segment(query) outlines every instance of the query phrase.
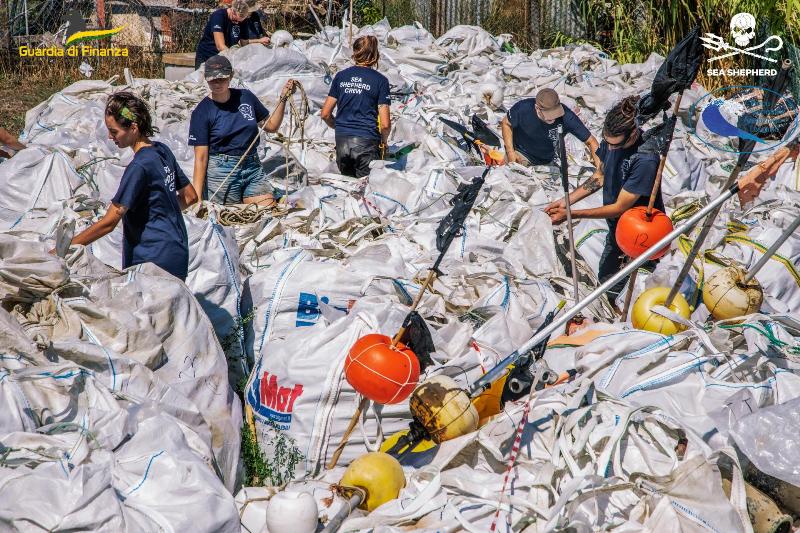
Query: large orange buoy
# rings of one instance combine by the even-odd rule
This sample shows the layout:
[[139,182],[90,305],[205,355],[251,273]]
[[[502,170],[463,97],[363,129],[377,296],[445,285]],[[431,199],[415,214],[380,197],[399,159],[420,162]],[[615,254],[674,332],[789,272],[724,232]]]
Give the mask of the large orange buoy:
[[[639,206],[626,210],[618,221],[615,234],[617,243],[621,250],[631,258],[635,258],[643,253],[673,230],[673,225],[669,217],[662,211],[653,208],[650,218],[647,214],[647,207]],[[653,259],[660,258],[668,252],[670,246],[666,246],[660,251],[651,258]]]
[[345,363],[345,375],[347,380],[356,391],[373,401],[382,404],[400,403],[410,395],[418,383],[420,371],[418,360],[414,352],[401,343],[393,347],[389,337],[381,334],[369,334],[358,339],[351,348]]

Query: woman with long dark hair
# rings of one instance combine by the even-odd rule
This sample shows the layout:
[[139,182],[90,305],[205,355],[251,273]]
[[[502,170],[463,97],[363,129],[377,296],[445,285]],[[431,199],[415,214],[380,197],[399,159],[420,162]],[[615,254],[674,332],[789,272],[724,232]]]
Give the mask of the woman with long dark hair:
[[[607,114],[603,127],[603,139],[597,152],[602,164],[600,170],[570,194],[571,205],[599,190],[603,189],[603,206],[589,209],[576,209],[572,211],[572,218],[605,218],[609,229],[600,263],[598,275],[601,282],[618,272],[624,265],[624,255],[618,245],[615,237],[617,221],[626,210],[636,206],[647,206],[655,179],[660,158],[654,154],[641,154],[637,151],[644,141],[637,117],[638,96],[630,96],[617,103]],[[545,209],[554,224],[561,224],[566,218],[565,204],[562,198],[550,204]],[[611,301],[617,297],[625,282],[623,280],[608,291]],[[654,208],[664,211],[660,188],[656,193]]]
[[131,148],[134,153],[133,159],[125,169],[116,194],[103,217],[72,239],[72,245],[88,245],[114,230],[121,219],[123,223],[122,267],[125,268],[150,261],[185,282],[188,271],[188,236],[181,211],[197,201],[197,196],[191,183],[180,167],[171,151],[165,144],[148,139],[154,134],[150,112],[144,101],[129,92],[118,92],[109,97],[105,110],[105,122],[111,139],[120,149]]
[[[360,36],[353,44],[352,59],[356,65],[338,72],[332,81],[329,93],[321,111],[321,117],[329,127],[335,129],[337,167],[342,174],[350,176],[361,177],[368,175],[370,162],[382,157],[381,151],[385,148],[391,128],[389,90],[389,83],[387,78],[375,70],[379,60],[378,41],[376,36]],[[336,108],[336,116],[331,115]]]

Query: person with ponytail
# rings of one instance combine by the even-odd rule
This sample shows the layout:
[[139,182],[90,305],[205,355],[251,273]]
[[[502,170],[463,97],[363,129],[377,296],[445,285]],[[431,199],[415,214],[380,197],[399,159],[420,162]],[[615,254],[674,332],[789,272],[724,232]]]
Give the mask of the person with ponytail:
[[[617,220],[627,210],[636,206],[647,206],[655,179],[660,158],[654,154],[638,154],[638,149],[644,142],[643,133],[638,124],[637,113],[638,96],[630,96],[617,103],[606,116],[603,127],[603,139],[597,151],[601,163],[600,169],[569,195],[572,205],[601,189],[603,193],[603,207],[571,210],[573,219],[587,218],[606,219],[609,230],[600,262],[598,277],[601,282],[618,272],[624,266],[624,256],[615,239]],[[548,205],[545,209],[553,224],[560,224],[566,219],[565,202],[562,198]],[[613,302],[624,285],[624,280],[609,290],[609,299]],[[656,193],[654,208],[664,211],[660,188]],[[652,267],[654,263],[650,262],[644,266]]]
[[150,113],[144,101],[129,92],[118,92],[109,97],[105,110],[105,122],[111,139],[120,149],[131,148],[135,155],[124,171],[117,191],[103,217],[72,239],[71,245],[88,245],[113,231],[121,219],[123,223],[122,267],[125,268],[150,261],[185,282],[188,271],[188,236],[181,211],[195,203],[198,197],[191,183],[178,164],[172,152],[165,144],[148,139],[154,134]]
[[[357,177],[369,175],[369,162],[382,157],[381,150],[385,148],[391,128],[389,89],[389,83],[387,78],[375,70],[379,59],[378,40],[374,35],[358,37],[353,44],[353,60],[356,65],[338,72],[332,81],[330,90],[321,112],[321,117],[329,127],[335,129],[337,165],[341,174]],[[336,117],[332,115],[335,107],[337,111]]]

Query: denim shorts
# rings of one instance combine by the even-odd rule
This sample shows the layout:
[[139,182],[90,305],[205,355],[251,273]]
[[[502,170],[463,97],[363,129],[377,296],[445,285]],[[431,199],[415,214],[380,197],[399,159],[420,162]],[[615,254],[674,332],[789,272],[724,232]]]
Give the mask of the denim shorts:
[[221,154],[209,155],[206,177],[206,183],[203,193],[203,199],[226,205],[243,203],[244,199],[262,195],[273,194],[273,189],[263,170],[260,162],[256,154],[247,155],[231,174],[241,156],[233,156]]

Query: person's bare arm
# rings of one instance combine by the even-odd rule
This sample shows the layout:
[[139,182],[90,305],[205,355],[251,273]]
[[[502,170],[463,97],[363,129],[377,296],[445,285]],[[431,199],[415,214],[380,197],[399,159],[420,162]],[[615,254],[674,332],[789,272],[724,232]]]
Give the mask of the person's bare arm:
[[599,144],[596,138],[591,134],[589,138],[585,144],[588,149],[593,162],[595,169],[600,169],[602,164],[601,158],[597,155],[597,151],[599,147]]
[[[617,218],[633,206],[641,196],[622,189],[619,194],[616,201],[612,204],[595,208],[572,210],[572,219],[610,219]],[[551,210],[549,213],[552,224],[559,224],[566,219],[566,213],[565,208],[560,206]]]
[[71,245],[87,245],[92,243],[113,231],[127,210],[127,208],[119,204],[111,203],[108,208],[105,215],[98,221],[72,239]]
[[289,79],[284,86],[281,92],[277,105],[266,121],[265,130],[270,133],[276,132],[279,128],[282,122],[285,112],[286,102],[294,91],[295,87],[295,80]]
[[4,128],[0,127],[0,143],[5,145],[16,151],[18,151],[27,148],[24,144],[20,143],[16,137],[12,135],[9,131]]
[[389,135],[391,130],[391,124],[390,105],[379,105],[378,107],[380,127],[381,142],[385,145],[387,144]]
[[184,210],[188,207],[194,204],[198,201],[198,195],[191,183],[178,190],[177,193],[180,209]]
[[740,189],[738,193],[740,204],[744,205],[756,199],[763,189],[768,179],[775,174],[783,163],[790,157],[797,158],[800,145],[796,145],[791,148],[784,146],[772,154],[766,159],[753,167],[743,176],[739,180],[739,185]]
[[253,39],[240,39],[239,43],[243,46],[250,44],[254,44],[257,43],[262,44],[266,46],[270,44],[270,38],[266,36],[261,37]]
[[[595,171],[586,181],[581,184],[569,194],[570,204],[572,205],[602,189],[604,182],[603,166],[602,161],[598,161],[598,166]],[[544,211],[549,214],[553,211],[559,209],[565,209],[566,206],[563,198],[559,198],[547,206]]]
[[194,146],[194,162],[192,182],[195,193],[202,196],[202,192],[206,182],[207,168],[209,156],[209,151],[208,146]]
[[336,98],[328,96],[325,101],[322,108],[320,117],[321,116],[322,120],[326,123],[329,128],[335,129],[335,118],[332,114],[337,102]]
[[215,45],[218,51],[218,52],[222,52],[228,48],[225,43],[224,34],[221,32],[213,32],[213,36]]
[[504,116],[501,122],[501,128],[506,155],[506,159],[508,163],[518,162],[517,154],[514,149],[513,140],[513,129],[506,115]]

